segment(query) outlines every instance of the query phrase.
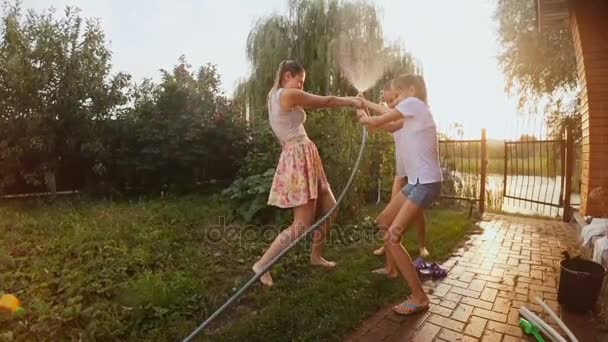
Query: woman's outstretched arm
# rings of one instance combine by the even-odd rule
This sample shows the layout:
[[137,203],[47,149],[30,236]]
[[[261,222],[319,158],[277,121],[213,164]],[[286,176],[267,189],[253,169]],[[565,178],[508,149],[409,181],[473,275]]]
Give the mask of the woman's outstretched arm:
[[280,99],[281,105],[284,108],[291,108],[295,106],[300,106],[304,108],[312,108],[317,109],[326,108],[330,108],[346,106],[363,109],[365,105],[362,99],[354,97],[321,96],[308,93],[298,89],[285,89]]

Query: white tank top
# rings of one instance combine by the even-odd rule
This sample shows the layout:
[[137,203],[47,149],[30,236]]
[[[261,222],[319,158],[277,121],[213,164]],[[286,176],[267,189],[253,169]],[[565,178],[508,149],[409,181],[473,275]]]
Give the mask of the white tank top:
[[268,103],[269,119],[270,124],[273,131],[282,145],[288,141],[301,136],[308,136],[303,125],[306,119],[306,113],[301,107],[297,106],[291,109],[293,111],[282,111],[280,104],[280,96],[284,88],[280,88],[270,95]]

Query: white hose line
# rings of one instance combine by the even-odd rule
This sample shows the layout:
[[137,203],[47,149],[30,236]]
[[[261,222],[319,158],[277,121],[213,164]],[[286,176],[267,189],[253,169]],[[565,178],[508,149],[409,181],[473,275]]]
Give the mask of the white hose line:
[[528,309],[522,306],[519,311],[521,315],[540,329],[543,333],[546,336],[550,339],[555,342],[568,342],[550,326],[539,317]]
[[554,312],[547,304],[538,297],[536,297],[536,300],[544,309],[556,322],[564,331],[568,336],[570,338],[571,342],[579,342],[578,340],[572,332],[565,324]]

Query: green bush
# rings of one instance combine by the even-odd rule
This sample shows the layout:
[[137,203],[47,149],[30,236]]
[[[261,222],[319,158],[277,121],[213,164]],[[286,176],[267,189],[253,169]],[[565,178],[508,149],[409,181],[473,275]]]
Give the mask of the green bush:
[[272,168],[267,170],[262,174],[251,175],[245,178],[240,178],[234,181],[231,186],[222,192],[226,199],[229,200],[234,208],[233,217],[240,222],[255,223],[265,223],[272,219],[278,220],[280,211],[269,206],[267,202],[273,179],[275,169]]

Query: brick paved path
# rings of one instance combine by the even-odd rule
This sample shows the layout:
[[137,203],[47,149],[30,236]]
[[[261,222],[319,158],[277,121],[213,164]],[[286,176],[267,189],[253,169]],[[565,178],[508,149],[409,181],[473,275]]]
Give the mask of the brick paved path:
[[[437,282],[425,282],[424,287],[430,295],[432,305],[427,313],[404,317],[393,314],[390,306],[375,315],[361,326],[347,341],[515,341],[526,340],[518,326],[519,315],[518,308],[523,305],[540,315],[546,322],[551,322],[536,302],[534,297],[539,296],[556,312],[560,313],[557,297],[557,281],[562,250],[571,250],[576,244],[576,231],[572,226],[559,222],[489,214],[479,224],[483,232],[470,238],[465,247],[458,250],[454,256],[442,265],[450,271],[448,278]],[[567,322],[570,328],[577,334],[577,330]]]

